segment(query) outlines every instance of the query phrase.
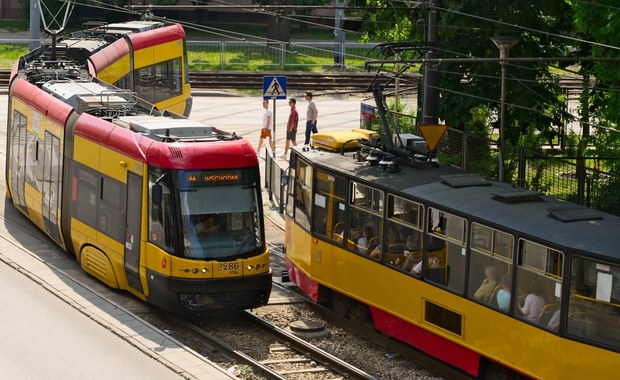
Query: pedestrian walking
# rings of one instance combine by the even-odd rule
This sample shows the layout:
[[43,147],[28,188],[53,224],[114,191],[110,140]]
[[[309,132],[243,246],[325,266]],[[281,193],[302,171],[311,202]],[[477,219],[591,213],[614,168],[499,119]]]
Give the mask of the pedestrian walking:
[[307,113],[306,114],[306,119],[305,140],[304,145],[309,145],[310,141],[311,134],[318,133],[317,124],[318,110],[314,101],[313,100],[313,96],[312,92],[305,92],[305,100],[308,101]]
[[260,158],[261,156],[261,149],[263,145],[265,139],[268,139],[268,143],[272,150],[272,152],[275,152],[275,143],[272,138],[272,128],[273,112],[269,108],[269,102],[267,99],[263,99],[262,104],[264,111],[263,110],[262,125],[258,146],[257,152]]
[[293,98],[289,99],[290,112],[287,124],[286,139],[284,153],[280,156],[286,159],[288,152],[289,148],[292,143],[292,146],[296,146],[296,136],[298,125],[299,117],[296,108],[296,100]]

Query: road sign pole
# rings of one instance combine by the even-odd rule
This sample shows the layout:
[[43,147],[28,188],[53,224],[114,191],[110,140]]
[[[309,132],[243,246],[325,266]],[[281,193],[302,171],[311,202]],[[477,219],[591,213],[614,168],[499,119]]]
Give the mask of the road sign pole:
[[[276,99],[287,99],[287,81],[286,76],[263,76],[263,99],[273,99],[273,108],[272,140],[275,147],[276,139]],[[274,158],[275,156],[275,148],[273,151]]]
[[274,148],[272,153],[275,158],[275,154],[276,148],[275,150],[276,144],[276,100],[277,99],[273,98],[273,103],[272,108],[273,112],[272,123],[272,131],[273,137],[272,135],[273,142],[273,146]]

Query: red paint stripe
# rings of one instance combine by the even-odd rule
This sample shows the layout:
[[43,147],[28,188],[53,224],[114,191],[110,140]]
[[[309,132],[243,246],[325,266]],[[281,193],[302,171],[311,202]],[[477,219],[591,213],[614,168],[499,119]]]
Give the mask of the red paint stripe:
[[21,99],[25,103],[31,108],[35,110],[40,114],[50,119],[58,124],[63,128],[69,116],[73,110],[73,108],[35,86],[20,78],[16,80],[15,84],[12,88],[11,92],[11,96]]
[[290,260],[286,259],[286,262],[290,280],[294,283],[310,298],[315,302],[318,302],[319,291],[318,290],[319,288],[318,283],[312,280],[308,277],[300,270],[296,267],[293,264]]
[[89,57],[89,61],[91,62],[97,73],[98,73],[105,69],[129,54],[129,45],[125,39],[119,39],[96,53]]
[[435,334],[416,325],[412,324],[386,312],[376,308],[370,307],[371,312],[377,329],[382,332],[417,348],[474,376],[478,376],[480,369],[480,355],[452,341]]
[[183,39],[185,38],[185,33],[182,27],[178,23],[173,25],[144,32],[141,33],[129,35],[134,50],[138,50],[147,48],[173,41]]

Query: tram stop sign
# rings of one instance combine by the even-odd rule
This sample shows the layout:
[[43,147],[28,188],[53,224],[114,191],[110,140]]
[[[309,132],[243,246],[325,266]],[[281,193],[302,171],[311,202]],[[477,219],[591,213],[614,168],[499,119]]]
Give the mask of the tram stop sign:
[[422,124],[418,126],[418,127],[421,134],[424,139],[427,143],[430,152],[434,152],[439,142],[445,133],[447,129],[447,125],[436,125],[432,124],[426,125]]

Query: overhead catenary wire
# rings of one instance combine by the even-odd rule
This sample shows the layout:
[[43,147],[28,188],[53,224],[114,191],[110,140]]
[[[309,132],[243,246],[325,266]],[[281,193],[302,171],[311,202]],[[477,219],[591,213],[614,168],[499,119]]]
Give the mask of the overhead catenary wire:
[[[301,43],[276,40],[203,25],[195,24],[180,20],[174,20],[164,17],[152,16],[156,19],[178,22],[188,28],[233,40],[255,43],[284,43],[288,47],[302,46],[318,52],[334,52],[331,50],[305,46]],[[274,6],[249,6],[233,5],[224,1],[218,1],[221,5],[205,5],[204,8],[220,9],[229,8],[252,12],[259,12],[271,16],[284,17],[290,21],[318,26],[335,31],[336,27],[307,21],[303,19],[303,15],[296,15],[284,16],[276,11],[287,9],[291,10],[320,8],[329,10],[330,6],[288,6],[284,5]],[[607,45],[563,35],[550,33],[546,31],[538,30],[484,17],[453,10],[446,8],[436,7],[440,10],[499,24],[545,35],[550,35],[575,41],[601,46]],[[120,12],[142,14],[136,10],[138,6],[128,9],[94,0],[89,3],[99,3],[99,8],[110,9]],[[406,1],[407,5],[402,7],[392,7],[396,9],[411,9],[411,5],[424,8],[430,3]],[[366,59],[369,57],[346,53],[344,57]],[[181,6],[146,6],[147,9],[174,7],[178,8]],[[291,53],[290,49],[277,47],[272,48],[277,51],[285,51]],[[467,53],[461,53],[445,50],[453,54],[468,57]],[[314,58],[312,55],[294,52],[302,57]],[[377,7],[366,7],[366,10],[381,9]],[[91,4],[77,3],[84,6],[95,6]],[[523,80],[512,76],[510,80]],[[481,58],[464,58],[472,61]],[[489,61],[497,61],[497,59],[489,59]],[[444,87],[439,90],[448,91]],[[359,70],[350,66],[349,69]],[[443,63],[449,60],[444,58]],[[470,94],[461,94],[466,97]],[[572,60],[576,58],[565,58]],[[391,3],[398,3],[397,0]]]

